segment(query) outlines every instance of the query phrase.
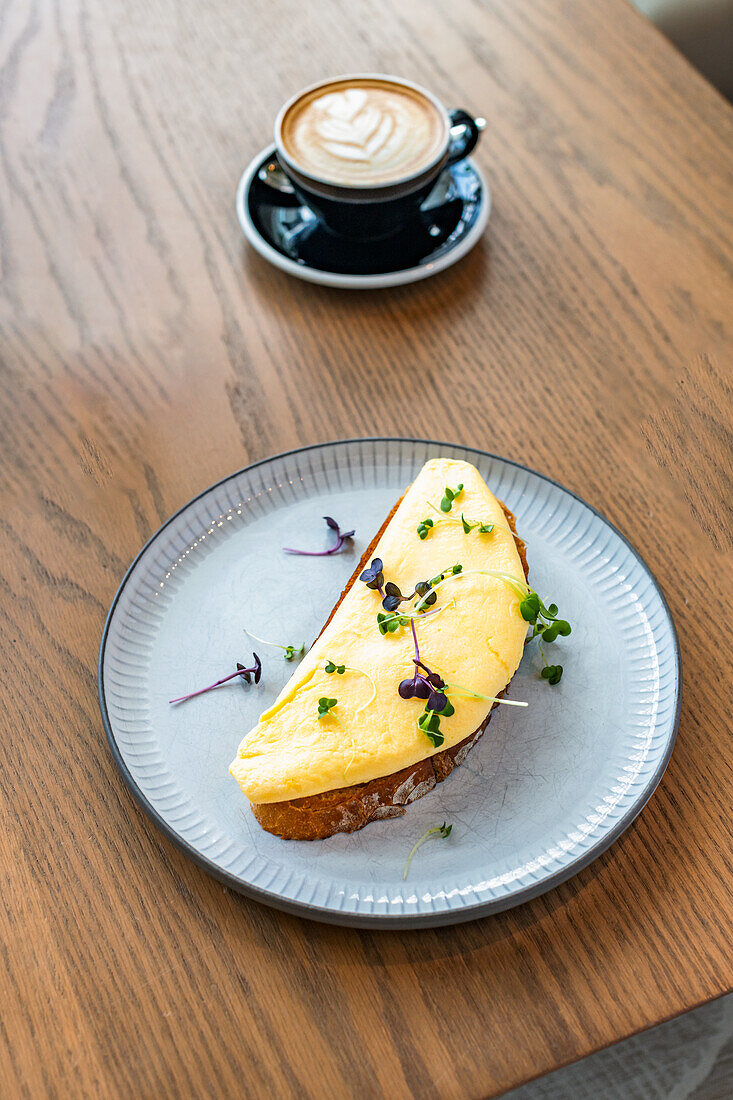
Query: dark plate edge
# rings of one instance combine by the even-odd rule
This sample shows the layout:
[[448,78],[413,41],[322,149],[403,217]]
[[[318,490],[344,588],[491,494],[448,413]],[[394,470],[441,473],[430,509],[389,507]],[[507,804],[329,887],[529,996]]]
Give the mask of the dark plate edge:
[[[581,871],[608,849],[630,825],[646,805],[656,789],[669,763],[676,741],[680,718],[682,694],[682,664],[678,635],[671,611],[661,586],[643,558],[622,532],[601,513],[575,493],[548,476],[512,459],[463,444],[412,437],[390,437],[369,436],[326,441],[279,452],[247,465],[215,482],[187,501],[161,525],[142,547],[126,571],[107,614],[100,644],[97,676],[100,710],[107,740],[114,760],[128,789],[140,807],[176,847],[210,875],[230,888],[254,900],[294,915],[325,923],[364,928],[400,929],[405,930],[462,923],[517,906],[558,886]],[[353,914],[304,903],[291,902],[271,892],[243,883],[202,855],[177,833],[147,800],[130,773],[117,745],[108,715],[103,685],[103,662],[110,625],[121,595],[138,562],[149,547],[172,522],[193,503],[230,480],[270,462],[304,452],[362,443],[405,443],[454,448],[502,462],[541,478],[572,497],[586,507],[615,533],[647,573],[658,594],[670,625],[676,660],[676,707],[671,736],[663,758],[639,798],[608,834],[566,867],[538,883],[507,897],[487,902],[478,902],[463,909],[434,913],[403,914],[393,917],[387,914]]]

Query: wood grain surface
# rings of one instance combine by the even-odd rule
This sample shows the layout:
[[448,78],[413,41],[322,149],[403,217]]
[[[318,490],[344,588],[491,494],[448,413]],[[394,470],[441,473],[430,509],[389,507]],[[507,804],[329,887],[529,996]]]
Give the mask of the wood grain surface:
[[[2,695],[0,868],[0,1091],[4,1097],[354,1096],[489,1097],[723,992],[731,986],[730,753],[731,607],[731,108],[623,0],[276,0],[208,0],[8,0],[0,5],[0,667]],[[98,712],[95,665],[105,613],[129,560],[162,521],[197,491],[249,461],[303,443],[371,433],[413,434],[465,442],[521,460],[561,481],[605,512],[641,551],[663,586],[679,628],[686,685],[677,748],[659,791],[634,825],[603,857],[569,883],[514,911],[457,928],[404,934],[335,929],[279,914],[230,893],[177,853],[137,809],[111,762]],[[337,292],[294,282],[244,247],[232,205],[242,167],[267,140],[278,105],[305,82],[348,70],[398,72],[490,120],[476,156],[490,178],[495,204],[486,238],[467,259],[431,281],[388,292]]]

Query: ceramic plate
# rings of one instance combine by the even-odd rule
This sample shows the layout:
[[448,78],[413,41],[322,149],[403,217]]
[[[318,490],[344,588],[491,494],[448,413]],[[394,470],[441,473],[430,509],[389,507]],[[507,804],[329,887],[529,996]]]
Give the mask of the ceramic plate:
[[[172,517],[140,552],[120,587],[106,623],[100,652],[99,683],[102,714],[115,761],[140,805],[179,848],[226,884],[262,902],[326,922],[404,928],[464,921],[518,904],[566,880],[607,848],[638,814],[659,782],[673,747],[679,713],[680,671],[678,642],[667,605],[647,566],[619,532],[578,497],[538,473],[485,452],[436,442],[399,439],[343,441],[297,450],[256,463],[203,492]],[[371,824],[360,832],[311,843],[283,841],[261,830],[228,770],[241,738],[278,693],[293,669],[276,650],[255,644],[265,664],[259,686],[234,683],[173,708],[167,700],[220,678],[250,656],[253,646],[243,628],[276,642],[314,639],[364,550],[398,496],[428,458],[443,455],[470,460],[516,515],[519,533],[527,541],[532,583],[572,622],[573,634],[552,648],[566,671],[555,688],[540,680],[536,642],[529,646],[512,685],[512,697],[529,701],[529,709],[497,708],[482,740],[452,776],[406,810],[404,817]],[[324,513],[357,530],[353,551],[321,559],[283,554],[283,545],[327,546]],[[451,837],[423,845],[403,882],[403,868],[412,844],[425,830],[445,820],[453,825]]]

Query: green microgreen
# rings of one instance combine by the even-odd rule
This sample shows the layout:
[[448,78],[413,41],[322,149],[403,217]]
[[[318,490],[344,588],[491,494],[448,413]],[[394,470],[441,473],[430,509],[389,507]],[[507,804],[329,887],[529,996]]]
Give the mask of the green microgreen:
[[[444,496],[439,510],[430,501],[426,502],[431,509],[438,514],[439,518],[434,520],[430,516],[420,522],[416,531],[420,539],[424,540],[433,529],[443,521],[454,525],[461,525],[466,535],[477,529],[479,534],[491,534],[497,526],[511,534],[509,528],[489,522],[484,522],[480,520],[471,520],[461,513],[460,520],[447,517],[445,513],[451,510],[453,501],[459,493],[455,492],[451,500]],[[447,501],[449,505],[448,509],[444,507]],[[446,494],[452,490],[446,489]]]
[[[510,587],[520,599],[519,610],[522,617],[533,629],[529,640],[539,636],[544,642],[554,642],[558,636],[567,637],[571,632],[571,626],[567,621],[558,617],[558,607],[553,602],[546,606],[535,590],[525,581],[506,573],[490,570],[468,570],[464,575],[484,575],[500,579]],[[552,685],[559,683],[563,671],[561,665],[550,665],[543,657],[544,667],[540,675]],[[453,579],[456,574],[450,573],[431,586],[431,594],[435,593],[436,589]],[[413,610],[419,613],[426,602],[425,596],[421,596],[413,606]]]
[[306,651],[305,643],[302,643],[298,646],[291,644],[283,645],[278,643],[274,643],[260,638],[244,627],[244,631],[253,639],[263,644],[274,648],[278,648],[284,650],[284,660],[291,661],[296,657],[302,657]]
[[[371,704],[377,693],[376,685],[370,674],[362,670],[343,664],[339,664],[329,659],[324,667],[324,671],[329,674],[333,674],[344,675],[347,671],[361,675],[368,679],[372,687],[372,693],[370,697],[356,712],[357,715]],[[320,713],[318,717],[323,717]]]
[[320,697],[318,701],[318,720],[322,719],[329,714],[332,709],[337,706],[337,698]]
[[417,725],[421,732],[425,733],[433,746],[438,747],[444,743],[444,735],[440,729],[440,716],[435,712],[426,710],[417,718]]
[[[520,612],[522,616],[533,628],[531,638],[537,637],[543,641],[549,643],[555,642],[558,636],[565,637],[571,633],[571,626],[567,621],[558,617],[558,606],[553,603],[546,607],[535,591],[531,591],[520,604]],[[543,663],[543,667],[539,675],[553,687],[560,682],[563,672],[562,665],[549,663],[546,658],[542,646],[538,643]]]
[[461,563],[457,563],[442,570],[433,577],[429,579],[427,583],[431,588],[438,584],[446,575],[450,574],[457,575],[462,572],[463,567]]
[[559,683],[563,673],[563,666],[558,664],[553,665],[548,663],[543,649],[539,642],[538,645],[544,666],[541,671],[541,677],[546,680],[553,686]]
[[431,839],[446,839],[450,836],[452,829],[452,825],[447,825],[445,821],[441,825],[429,828],[417,841],[411,850],[407,859],[403,873],[403,881],[407,878],[411,863],[418,849],[427,841]]
[[401,627],[409,624],[409,618],[400,614],[389,614],[381,612],[377,614],[377,622],[379,631],[382,636],[386,636],[389,633],[394,633]]
[[457,693],[471,697],[502,704],[521,707],[529,707],[527,702],[508,699],[501,697],[489,696],[464,687],[458,684],[450,682],[446,682],[446,689],[453,693]]
[[452,605],[454,601],[450,602],[438,608],[428,611],[422,611],[416,614],[412,611],[402,612],[392,615],[385,615],[378,612],[377,619],[380,634],[385,635],[388,633],[392,633],[401,626],[407,626],[413,621],[427,619],[440,613]]
[[480,521],[474,521],[466,519],[462,512],[461,517],[461,522],[463,527],[464,533],[469,534],[474,530],[478,529],[479,534],[491,534],[496,526],[492,523],[484,523]]
[[460,482],[455,490],[447,486],[445,487],[443,497],[440,503],[440,510],[444,513],[448,513],[452,510],[453,502],[456,500],[463,490],[463,484]]

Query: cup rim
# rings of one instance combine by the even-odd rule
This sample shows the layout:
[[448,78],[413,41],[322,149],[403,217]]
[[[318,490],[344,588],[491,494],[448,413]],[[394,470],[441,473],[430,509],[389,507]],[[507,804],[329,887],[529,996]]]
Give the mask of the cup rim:
[[[274,139],[277,152],[287,166],[307,180],[333,189],[355,192],[377,192],[403,186],[426,175],[442,161],[448,149],[451,133],[451,123],[447,109],[433,93],[418,83],[396,75],[370,72],[342,74],[316,81],[304,87],[290,97],[281,107],[276,117],[274,125]],[[319,176],[307,171],[285,151],[281,138],[282,124],[286,114],[293,105],[306,94],[319,88],[349,80],[363,80],[365,79],[380,80],[407,87],[421,94],[432,103],[442,117],[445,125],[445,138],[435,157],[429,162],[418,170],[394,180],[378,183],[365,184],[337,183],[325,176]]]

